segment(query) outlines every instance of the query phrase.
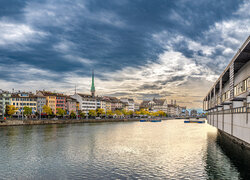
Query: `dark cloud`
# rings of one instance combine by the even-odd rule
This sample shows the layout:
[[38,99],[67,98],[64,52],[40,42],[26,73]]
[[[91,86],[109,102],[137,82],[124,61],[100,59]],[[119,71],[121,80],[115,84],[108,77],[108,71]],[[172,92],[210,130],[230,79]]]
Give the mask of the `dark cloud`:
[[164,87],[162,87],[156,84],[143,84],[145,85],[141,85],[137,90],[143,90],[141,89],[146,90],[160,90]]
[[178,81],[183,81],[184,80],[186,76],[171,76],[173,77],[168,78],[170,79],[157,81],[157,83],[160,83],[162,85],[166,85],[168,83]]

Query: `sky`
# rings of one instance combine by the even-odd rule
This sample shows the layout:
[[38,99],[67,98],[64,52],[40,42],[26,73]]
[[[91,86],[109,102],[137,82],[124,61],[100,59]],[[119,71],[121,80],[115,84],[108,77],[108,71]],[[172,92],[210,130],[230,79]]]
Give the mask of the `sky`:
[[96,94],[101,96],[105,95],[134,98],[137,102],[154,98],[166,98],[170,102],[175,99],[178,104],[192,108],[201,108],[203,99],[215,81],[223,71],[237,51],[250,34],[250,1],[245,0],[201,0],[197,1],[189,0],[97,0],[46,0],[42,1],[34,0],[0,0],[0,89],[9,90],[33,91],[42,89],[72,94],[76,86],[79,93],[90,93],[92,68],[95,72],[95,78]]

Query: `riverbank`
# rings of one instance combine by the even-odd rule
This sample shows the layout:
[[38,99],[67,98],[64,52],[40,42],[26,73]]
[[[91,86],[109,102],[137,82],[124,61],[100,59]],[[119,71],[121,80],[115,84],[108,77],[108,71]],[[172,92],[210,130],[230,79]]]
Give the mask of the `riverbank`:
[[125,122],[134,121],[138,121],[141,119],[82,119],[78,120],[74,119],[67,119],[51,120],[45,119],[47,120],[7,120],[3,122],[0,123],[0,126],[10,126],[27,125],[37,125],[54,124],[65,124],[82,123],[93,123],[110,122]]

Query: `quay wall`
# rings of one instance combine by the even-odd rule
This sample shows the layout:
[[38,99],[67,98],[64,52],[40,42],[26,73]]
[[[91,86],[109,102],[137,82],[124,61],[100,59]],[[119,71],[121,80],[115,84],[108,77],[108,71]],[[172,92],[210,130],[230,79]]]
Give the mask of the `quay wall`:
[[209,124],[217,128],[218,128],[219,131],[224,132],[228,135],[232,136],[232,138],[240,139],[241,140],[250,146],[250,113],[238,113],[218,114],[214,112],[213,114],[209,114],[207,117],[208,123]]
[[77,120],[65,119],[62,119],[58,120],[8,120],[4,122],[0,122],[0,126],[8,126],[25,125],[37,125],[54,124],[65,124],[82,123],[93,123],[110,122],[126,122],[135,121],[139,121],[139,119],[83,119]]

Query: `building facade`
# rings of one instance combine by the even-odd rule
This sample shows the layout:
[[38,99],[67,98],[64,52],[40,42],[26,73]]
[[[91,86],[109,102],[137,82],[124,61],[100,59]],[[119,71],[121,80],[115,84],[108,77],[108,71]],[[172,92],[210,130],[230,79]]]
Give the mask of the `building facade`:
[[34,96],[36,97],[37,101],[37,112],[40,114],[42,114],[43,110],[43,108],[46,104],[46,97],[45,97],[42,95],[39,96],[39,95]]
[[127,103],[128,108],[127,106],[126,110],[129,111],[133,111],[134,113],[135,109],[135,103],[133,99],[129,98],[121,98],[120,101],[126,103]]
[[14,105],[17,109],[15,115],[21,115],[24,111],[24,107],[28,107],[32,108],[32,114],[36,114],[34,113],[37,112],[37,98],[34,94],[30,93],[22,92],[18,92],[16,93],[12,93],[11,96],[11,105]]
[[220,132],[228,134],[231,137],[235,137],[240,140],[244,143],[250,144],[250,112],[250,48],[250,37],[247,39],[233,58],[229,64],[212,87],[206,96],[203,101],[203,109],[208,112],[207,119],[208,123],[218,128]]
[[7,91],[0,90],[0,116],[4,117],[3,116],[5,115],[6,107],[6,106],[11,104],[11,93]]
[[68,116],[72,111],[76,113],[77,111],[77,100],[69,96],[66,96],[66,109]]

